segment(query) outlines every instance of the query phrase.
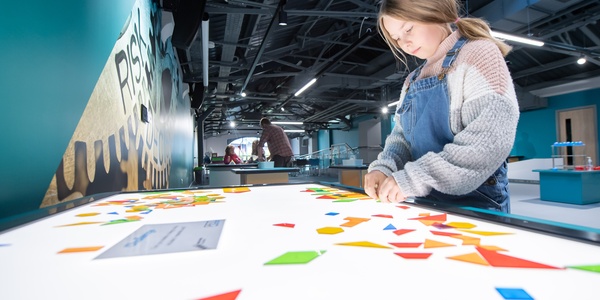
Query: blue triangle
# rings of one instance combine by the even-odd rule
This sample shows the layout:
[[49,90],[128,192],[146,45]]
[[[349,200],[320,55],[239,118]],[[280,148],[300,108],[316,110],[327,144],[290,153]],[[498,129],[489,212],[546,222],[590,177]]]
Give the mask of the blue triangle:
[[391,224],[387,225],[384,229],[385,230],[394,230],[397,228]]

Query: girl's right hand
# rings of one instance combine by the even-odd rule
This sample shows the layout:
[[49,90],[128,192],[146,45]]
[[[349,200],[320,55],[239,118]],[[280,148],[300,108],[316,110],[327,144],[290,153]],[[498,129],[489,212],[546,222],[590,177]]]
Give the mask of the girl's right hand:
[[365,193],[370,197],[374,199],[378,200],[379,198],[377,191],[378,189],[383,183],[387,177],[383,172],[374,170],[376,171],[372,171],[365,175],[364,180],[364,185],[363,185]]

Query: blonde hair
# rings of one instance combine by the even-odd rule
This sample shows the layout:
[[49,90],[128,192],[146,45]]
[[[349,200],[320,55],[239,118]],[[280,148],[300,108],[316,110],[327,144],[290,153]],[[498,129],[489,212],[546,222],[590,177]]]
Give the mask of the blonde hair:
[[488,39],[494,42],[505,57],[510,51],[512,47],[497,39],[491,36],[489,25],[483,20],[479,18],[459,18],[459,9],[460,5],[458,0],[382,0],[377,20],[379,32],[392,51],[395,57],[406,64],[406,57],[404,53],[383,26],[382,20],[383,16],[388,16],[406,21],[430,24],[437,24],[444,26],[454,23],[461,36],[470,39]]

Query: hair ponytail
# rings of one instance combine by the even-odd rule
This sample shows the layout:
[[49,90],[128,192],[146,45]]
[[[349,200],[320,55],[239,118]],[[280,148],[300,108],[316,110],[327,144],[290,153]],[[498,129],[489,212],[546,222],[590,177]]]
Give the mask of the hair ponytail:
[[504,57],[511,51],[512,47],[502,41],[495,38],[491,35],[490,27],[488,25],[485,21],[479,18],[471,18],[467,17],[458,19],[454,24],[461,35],[469,39],[488,39],[493,41],[497,45],[501,52]]

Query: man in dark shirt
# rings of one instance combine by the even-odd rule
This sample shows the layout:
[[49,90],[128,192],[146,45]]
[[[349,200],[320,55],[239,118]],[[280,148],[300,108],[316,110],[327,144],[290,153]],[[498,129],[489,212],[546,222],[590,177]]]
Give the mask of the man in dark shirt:
[[263,151],[262,149],[266,141],[270,153],[271,159],[274,163],[274,167],[290,167],[292,163],[291,161],[293,153],[288,137],[282,128],[272,124],[268,118],[262,118],[260,121],[260,125],[263,131],[258,144],[259,153],[259,157],[261,157]]

